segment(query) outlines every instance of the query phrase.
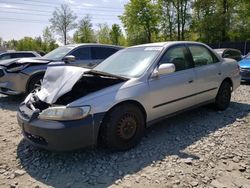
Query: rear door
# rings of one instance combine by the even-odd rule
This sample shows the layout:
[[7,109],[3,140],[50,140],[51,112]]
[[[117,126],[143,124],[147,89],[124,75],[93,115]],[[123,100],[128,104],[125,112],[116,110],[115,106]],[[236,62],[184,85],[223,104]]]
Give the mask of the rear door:
[[217,91],[221,82],[222,78],[221,71],[221,64],[218,58],[206,47],[202,45],[196,44],[188,44],[188,48],[191,54],[194,66],[195,78],[196,76],[195,85],[196,95],[195,104],[197,104],[205,102],[213,99],[216,97]]
[[195,73],[189,58],[187,49],[184,44],[180,45],[174,46],[167,50],[161,59],[158,65],[165,63],[171,63],[175,64],[176,71],[172,73],[149,79],[150,98],[148,101],[150,104],[152,110],[150,114],[149,121],[178,111],[189,107],[193,105],[195,98],[193,94],[195,91]]

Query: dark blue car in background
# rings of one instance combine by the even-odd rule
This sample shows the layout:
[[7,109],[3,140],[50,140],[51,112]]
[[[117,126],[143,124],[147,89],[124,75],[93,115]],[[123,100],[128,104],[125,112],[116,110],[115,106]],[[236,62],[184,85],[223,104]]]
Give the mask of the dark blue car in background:
[[241,79],[242,81],[246,81],[250,82],[250,54],[246,55],[240,62],[239,60],[240,69],[240,73],[242,78]]

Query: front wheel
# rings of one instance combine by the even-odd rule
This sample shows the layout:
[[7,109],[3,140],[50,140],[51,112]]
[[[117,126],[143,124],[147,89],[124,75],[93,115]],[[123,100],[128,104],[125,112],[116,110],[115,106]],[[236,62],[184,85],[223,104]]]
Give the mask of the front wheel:
[[217,94],[215,101],[215,105],[216,109],[220,110],[224,110],[227,109],[230,104],[231,96],[231,84],[229,82],[225,81],[221,84],[221,85]]
[[113,150],[117,150],[121,151],[130,149],[138,144],[144,134],[145,128],[145,119],[142,112],[141,111],[138,107],[132,104],[123,104],[116,107],[107,114],[101,126],[100,131],[100,138],[101,144],[103,144],[107,147]]
[[41,86],[44,75],[40,75],[40,74],[36,76],[31,79],[28,85],[27,90],[28,93],[34,92],[34,91],[42,89],[41,88]]

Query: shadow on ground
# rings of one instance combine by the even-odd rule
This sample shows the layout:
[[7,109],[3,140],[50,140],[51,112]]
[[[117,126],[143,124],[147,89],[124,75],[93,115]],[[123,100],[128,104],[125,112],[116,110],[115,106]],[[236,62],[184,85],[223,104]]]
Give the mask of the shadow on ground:
[[20,142],[17,149],[17,153],[22,165],[29,175],[35,179],[49,186],[58,187],[64,187],[67,185],[74,187],[88,187],[92,185],[94,187],[106,187],[112,184],[117,180],[124,177],[125,175],[135,173],[150,165],[155,161],[163,160],[166,156],[175,155],[184,158],[191,156],[195,159],[199,159],[199,156],[193,156],[182,151],[189,146],[219,129],[224,127],[236,121],[237,118],[241,118],[247,115],[250,111],[250,105],[241,103],[233,102],[228,110],[221,112],[215,112],[212,108],[203,107],[165,120],[155,125],[148,129],[146,135],[139,146],[127,152],[113,153],[102,149],[88,150],[66,153],[55,153],[37,149],[30,145],[24,140]]
[[24,96],[23,95],[13,96],[9,96],[1,94],[0,95],[0,109],[10,110],[13,111],[17,111],[18,109],[19,104],[24,100]]

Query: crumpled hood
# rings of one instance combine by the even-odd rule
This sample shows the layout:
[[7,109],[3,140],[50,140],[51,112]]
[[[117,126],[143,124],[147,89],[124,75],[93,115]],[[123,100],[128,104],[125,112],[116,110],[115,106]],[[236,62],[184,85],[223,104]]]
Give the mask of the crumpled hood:
[[5,60],[0,60],[0,65],[3,66],[7,66],[11,65],[11,64],[16,62],[18,59],[7,59]]
[[240,61],[239,64],[241,68],[250,68],[250,59],[244,59]]
[[40,100],[49,104],[52,104],[56,102],[59,97],[72,90],[72,89],[75,84],[82,76],[84,72],[89,71],[89,69],[71,66],[56,66],[52,67],[48,67],[42,82],[41,90],[37,92],[36,91],[36,95]]
[[8,66],[14,63],[23,64],[35,64],[33,63],[44,64],[42,63],[46,64],[50,62],[51,62],[51,60],[40,58],[15,58],[13,59],[1,60],[0,63],[1,66]]

